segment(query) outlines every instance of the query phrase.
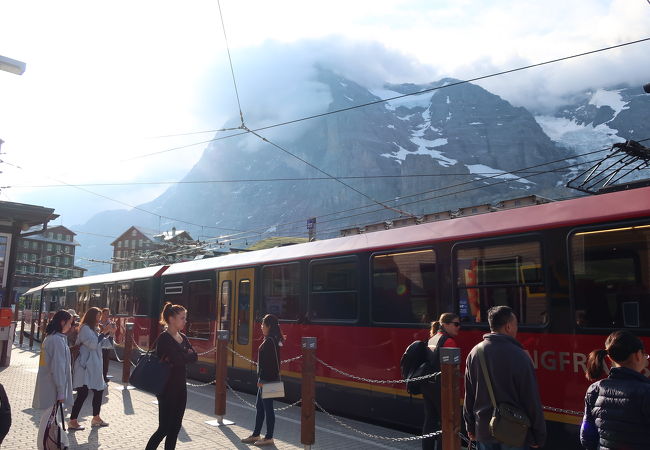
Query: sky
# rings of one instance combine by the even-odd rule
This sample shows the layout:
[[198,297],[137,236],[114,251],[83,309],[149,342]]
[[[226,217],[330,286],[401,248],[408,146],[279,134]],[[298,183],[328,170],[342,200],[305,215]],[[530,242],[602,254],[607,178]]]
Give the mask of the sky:
[[[217,1],[116,1],[104,3],[62,0],[58,1],[0,2],[0,54],[28,64],[22,77],[0,71],[0,139],[4,140],[0,179],[0,199],[54,207],[66,227],[82,223],[99,211],[142,204],[161,194],[168,186],[85,187],[117,202],[76,188],[20,188],[28,185],[161,181],[179,181],[200,157],[213,133],[167,137],[163,136],[220,128],[238,116]],[[426,83],[448,76],[464,79],[650,36],[650,4],[645,0],[529,0],[345,1],[313,2],[280,0],[275,2],[222,0],[221,5],[243,111],[249,126],[259,126],[325,111],[329,100],[329,93],[311,79],[315,62],[322,64],[368,87],[379,87],[386,82]],[[644,84],[650,81],[650,42],[480,82],[482,86],[518,105],[544,110],[559,105],[575,91],[618,83]],[[296,131],[289,127],[272,131],[271,138]],[[246,139],[233,139],[232,144],[246,148]]]

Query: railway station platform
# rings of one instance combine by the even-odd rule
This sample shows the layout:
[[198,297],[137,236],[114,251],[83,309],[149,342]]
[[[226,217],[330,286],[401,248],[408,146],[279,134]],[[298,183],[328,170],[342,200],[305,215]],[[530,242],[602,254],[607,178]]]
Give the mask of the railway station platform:
[[[143,449],[149,437],[158,426],[158,411],[154,396],[138,390],[123,390],[121,383],[112,381],[105,392],[100,416],[111,425],[99,429],[90,427],[91,402],[88,398],[80,416],[80,421],[87,429],[69,433],[71,449]],[[177,445],[177,449],[245,449],[258,447],[240,443],[240,439],[250,435],[255,420],[254,395],[228,391],[226,419],[234,421],[234,425],[215,427],[204,423],[216,419],[214,412],[214,386],[188,386],[188,403]],[[10,367],[0,368],[0,381],[5,387],[11,404],[13,424],[1,447],[7,449],[36,449],[36,435],[40,418],[40,412],[31,408],[39,357],[39,348],[36,342],[32,351],[26,346],[14,346]],[[422,446],[420,440],[402,441],[384,440],[373,436],[396,438],[414,437],[406,433],[340,417],[333,418],[322,412],[316,412],[316,441],[312,449],[418,449]],[[304,447],[300,442],[300,406],[295,406],[276,412],[275,446],[265,448],[290,449],[300,449]],[[111,360],[109,372],[117,380],[121,379],[122,365]],[[275,408],[285,408],[287,404],[275,401]]]

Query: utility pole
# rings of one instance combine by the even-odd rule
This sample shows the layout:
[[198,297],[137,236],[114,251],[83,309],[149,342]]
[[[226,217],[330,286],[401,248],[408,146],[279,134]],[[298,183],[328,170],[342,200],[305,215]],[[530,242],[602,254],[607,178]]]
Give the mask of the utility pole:
[[308,239],[310,243],[316,240],[316,219],[317,218],[313,217],[307,220]]

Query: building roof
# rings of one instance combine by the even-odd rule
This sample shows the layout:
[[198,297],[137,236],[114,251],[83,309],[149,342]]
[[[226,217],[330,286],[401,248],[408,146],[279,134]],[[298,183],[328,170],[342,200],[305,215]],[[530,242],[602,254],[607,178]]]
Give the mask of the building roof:
[[125,236],[129,233],[134,229],[136,230],[143,235],[148,239],[151,241],[155,241],[156,240],[154,234],[150,232],[148,232],[143,229],[135,225],[130,227],[117,237],[114,241],[109,244],[113,246],[119,241],[123,240],[123,238],[127,238],[131,236]]
[[4,201],[0,201],[0,219],[4,219],[23,224],[24,228],[46,223],[59,217],[59,215],[54,213],[54,209],[33,205]]
[[188,240],[193,240],[191,236],[188,231],[172,229],[173,230],[168,231],[158,234],[154,235],[154,239],[158,241],[167,242],[182,237]]

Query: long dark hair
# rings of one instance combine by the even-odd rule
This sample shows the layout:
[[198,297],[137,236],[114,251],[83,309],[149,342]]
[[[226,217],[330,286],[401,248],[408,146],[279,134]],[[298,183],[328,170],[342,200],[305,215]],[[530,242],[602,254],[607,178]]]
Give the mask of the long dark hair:
[[98,321],[101,314],[101,310],[97,307],[91,307],[84,313],[83,317],[80,322],[80,327],[84,325],[89,326],[94,331],[97,327]]
[[459,316],[454,313],[448,312],[441,314],[438,320],[431,323],[430,337],[432,337],[440,331],[442,327],[441,324],[451,324],[454,320],[458,320]]
[[278,344],[284,341],[284,338],[281,331],[278,318],[272,314],[266,314],[262,320],[262,324],[269,327],[269,332],[267,336],[273,338],[276,342]]
[[644,349],[643,342],[636,336],[630,332],[625,330],[621,330],[611,333],[607,338],[605,344],[605,349],[594,350],[588,355],[586,376],[589,381],[595,381],[605,376],[606,372],[604,358],[607,356],[617,363],[621,364],[628,360],[632,354]]
[[54,315],[47,325],[45,331],[47,336],[58,332],[62,332],[63,329],[62,322],[66,322],[72,318],[71,314],[65,310],[58,310]]
[[163,325],[167,325],[170,318],[182,312],[186,312],[186,308],[183,306],[178,304],[174,305],[170,302],[165,302],[165,303],[161,312],[159,324]]

